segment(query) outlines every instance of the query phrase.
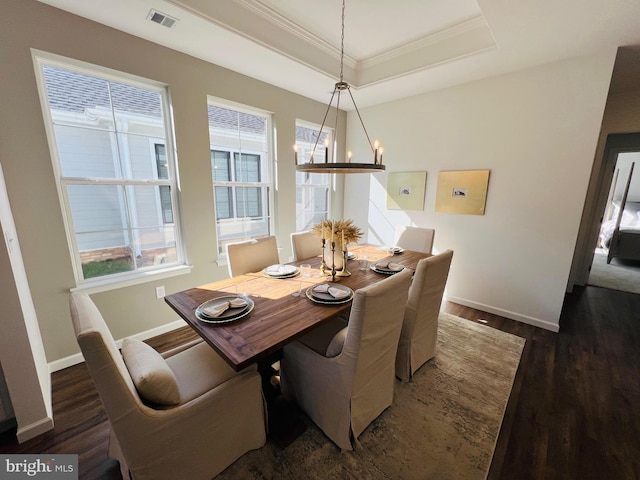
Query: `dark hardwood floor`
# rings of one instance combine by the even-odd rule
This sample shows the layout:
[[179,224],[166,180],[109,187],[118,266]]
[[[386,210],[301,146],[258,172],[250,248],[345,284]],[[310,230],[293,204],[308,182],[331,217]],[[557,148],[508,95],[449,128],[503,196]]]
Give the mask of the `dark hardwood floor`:
[[[557,334],[497,316],[451,303],[444,305],[447,312],[523,337],[526,343],[507,408],[488,477],[492,480],[554,479],[582,479],[615,480],[640,479],[640,296],[596,287],[584,287],[567,296],[561,320],[561,330]],[[107,452],[108,424],[99,399],[84,365],[78,365],[52,374],[55,429],[22,445],[17,443],[11,431],[0,437],[0,451],[4,453],[79,453],[80,479],[106,478],[109,464],[105,462]],[[186,328],[151,339],[149,343],[161,352],[196,337]]]

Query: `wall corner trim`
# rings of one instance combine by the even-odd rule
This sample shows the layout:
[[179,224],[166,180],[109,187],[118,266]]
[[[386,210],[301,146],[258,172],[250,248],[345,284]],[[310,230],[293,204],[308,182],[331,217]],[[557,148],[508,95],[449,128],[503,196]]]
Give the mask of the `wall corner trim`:
[[53,418],[48,416],[39,420],[28,425],[17,429],[17,439],[19,443],[23,443],[54,428],[54,423]]

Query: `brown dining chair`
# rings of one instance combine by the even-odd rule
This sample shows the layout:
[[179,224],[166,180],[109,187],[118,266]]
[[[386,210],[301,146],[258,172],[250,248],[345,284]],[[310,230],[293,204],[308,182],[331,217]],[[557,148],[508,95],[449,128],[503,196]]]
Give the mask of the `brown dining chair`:
[[396,229],[394,241],[394,246],[398,246],[404,249],[422,252],[431,254],[433,246],[435,231],[434,229],[408,226],[397,226]]
[[404,319],[396,359],[396,375],[401,381],[406,382],[410,381],[415,371],[435,355],[439,315],[453,255],[453,250],[446,251],[419,261],[412,281],[404,314]]
[[145,343],[131,338],[125,338],[120,352],[100,312],[87,293],[74,292],[70,296],[70,312],[77,341],[110,422],[109,456],[119,461],[123,478],[139,480],[211,479],[249,451],[265,445],[265,411],[261,388],[261,378],[255,365],[237,373],[205,342],[193,342],[162,355]]
[[226,244],[225,247],[227,258],[229,274],[232,277],[241,275],[252,272],[258,272],[271,265],[279,264],[279,256],[276,238],[275,236],[269,236],[260,238]]
[[295,232],[290,235],[294,261],[305,259],[321,255],[322,251],[322,246],[321,239],[310,231],[303,231],[299,232]]
[[394,364],[412,270],[405,270],[376,283],[355,291],[348,322],[339,318],[324,324],[298,340],[284,347],[281,363],[281,388],[286,398],[292,398],[318,427],[341,449],[350,450],[358,443],[357,438],[393,401],[395,377]]

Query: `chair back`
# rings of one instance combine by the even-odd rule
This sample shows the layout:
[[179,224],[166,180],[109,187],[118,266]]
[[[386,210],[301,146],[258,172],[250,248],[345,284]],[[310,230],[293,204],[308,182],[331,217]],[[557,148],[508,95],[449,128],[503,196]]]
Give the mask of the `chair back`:
[[116,344],[101,314],[87,293],[80,292],[72,292],[69,300],[71,316],[76,338],[88,369],[108,415],[112,420],[123,416],[130,412],[132,407],[138,408],[142,403],[127,368]]
[[150,409],[143,404],[117,346],[101,314],[89,296],[83,292],[72,292],[69,301],[72,321],[77,340],[89,372],[103,405],[112,428],[110,434],[108,455],[120,462],[122,478],[129,479],[128,466],[134,464],[138,456],[136,445],[146,445],[144,437],[149,429],[141,427]]
[[229,274],[232,277],[241,275],[251,272],[257,272],[271,265],[279,264],[279,256],[275,235],[261,238],[227,244],[225,247],[227,258]]
[[405,270],[381,281],[356,291],[352,305],[347,332],[342,354],[353,359],[353,380],[351,400],[352,430],[356,438],[367,425],[392,403],[395,378],[395,359],[411,277],[413,272],[409,268]]
[[418,227],[404,226],[398,226],[396,229],[394,244],[405,249],[427,253],[432,253],[435,231],[434,229]]
[[322,244],[320,239],[310,231],[303,231],[299,232],[295,232],[290,234],[291,244],[294,260],[296,261],[321,255],[322,251]]
[[407,382],[415,370],[435,355],[435,349],[437,338],[437,324],[453,254],[451,249],[419,261],[414,276],[410,289],[404,315],[404,319],[396,361],[396,376]]

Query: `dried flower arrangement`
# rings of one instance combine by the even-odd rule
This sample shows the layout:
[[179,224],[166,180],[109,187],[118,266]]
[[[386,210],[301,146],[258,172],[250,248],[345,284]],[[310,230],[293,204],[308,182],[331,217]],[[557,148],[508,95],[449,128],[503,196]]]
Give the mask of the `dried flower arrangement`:
[[321,238],[330,239],[332,230],[335,236],[336,240],[341,241],[343,234],[345,243],[351,243],[356,242],[364,235],[360,228],[353,224],[353,220],[323,220],[322,222],[312,227],[312,231],[317,237]]

